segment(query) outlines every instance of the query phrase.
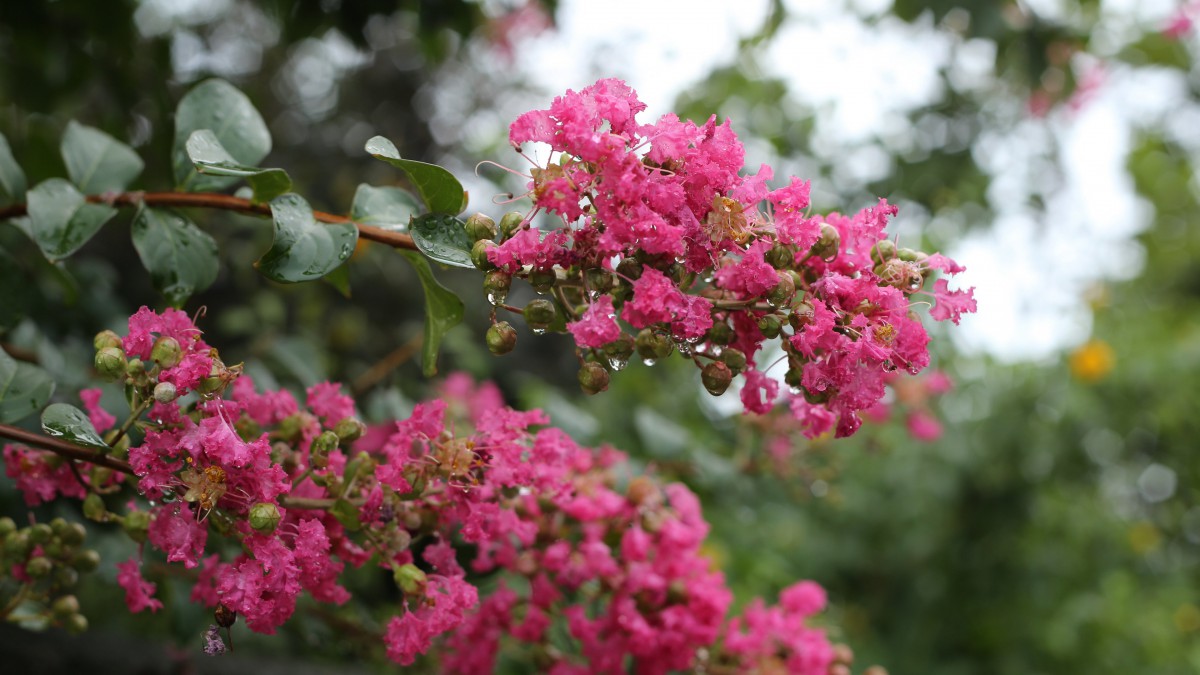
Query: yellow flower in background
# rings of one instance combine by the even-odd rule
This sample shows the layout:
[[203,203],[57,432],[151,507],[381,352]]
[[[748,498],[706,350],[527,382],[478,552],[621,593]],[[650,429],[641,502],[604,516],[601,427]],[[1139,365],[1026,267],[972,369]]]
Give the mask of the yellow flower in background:
[[1077,378],[1086,382],[1097,382],[1111,372],[1115,364],[1115,353],[1106,342],[1094,338],[1081,346],[1072,353],[1069,360],[1070,371]]

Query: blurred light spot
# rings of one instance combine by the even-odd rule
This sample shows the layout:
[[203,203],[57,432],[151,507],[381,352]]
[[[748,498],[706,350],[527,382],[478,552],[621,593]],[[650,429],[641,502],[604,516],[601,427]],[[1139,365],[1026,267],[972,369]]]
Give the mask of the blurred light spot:
[[1143,521],[1136,524],[1130,528],[1128,535],[1129,543],[1134,552],[1143,555],[1155,550],[1161,544],[1162,538],[1161,533],[1156,526],[1151,523]]
[[1145,469],[1137,481],[1138,489],[1144,500],[1153,503],[1161,502],[1170,498],[1175,492],[1177,480],[1175,471],[1163,465],[1155,463]]
[[1175,612],[1173,617],[1175,625],[1179,631],[1185,633],[1200,630],[1200,609],[1190,603],[1183,603]]
[[1087,342],[1072,353],[1069,360],[1069,366],[1072,374],[1077,378],[1085,382],[1092,383],[1099,381],[1111,372],[1115,364],[1115,355],[1111,347],[1106,342],[1094,339]]
[[1118,458],[1122,451],[1124,443],[1120,435],[1110,429],[1104,428],[1098,428],[1089,431],[1082,441],[1082,445],[1085,452],[1092,461],[1102,466],[1111,464]]

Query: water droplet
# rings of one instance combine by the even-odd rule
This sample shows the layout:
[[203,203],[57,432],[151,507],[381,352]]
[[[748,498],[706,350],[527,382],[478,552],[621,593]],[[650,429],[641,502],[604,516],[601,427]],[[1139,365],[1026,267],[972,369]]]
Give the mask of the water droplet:
[[498,306],[502,304],[506,301],[507,295],[507,291],[489,291],[487,294],[487,301],[494,306]]
[[611,368],[615,371],[621,371],[628,365],[628,359],[609,356],[607,360]]
[[723,352],[723,346],[712,344],[714,345],[709,345],[709,353],[716,357],[720,357]]
[[536,335],[542,335],[546,333],[546,328],[542,327],[543,328],[531,328],[532,333]]
[[645,358],[641,361],[647,366],[651,366],[655,365],[656,361],[656,359],[652,358]]
[[676,347],[680,353],[686,356],[690,356],[693,352],[694,348],[692,344],[686,341],[681,341],[676,343]]
[[352,250],[353,250],[351,246],[347,243],[348,244],[343,244],[340,250],[340,257],[343,259],[349,256]]
[[792,386],[788,388],[793,395],[801,395],[803,390],[799,387]]
[[600,293],[598,290],[590,289],[587,291],[587,295],[590,301],[596,301],[600,295]]

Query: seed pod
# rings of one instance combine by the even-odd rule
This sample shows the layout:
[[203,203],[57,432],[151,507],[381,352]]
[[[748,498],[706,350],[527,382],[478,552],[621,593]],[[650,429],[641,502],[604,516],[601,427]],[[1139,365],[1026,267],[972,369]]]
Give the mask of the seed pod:
[[338,447],[340,440],[338,435],[333,431],[324,431],[313,442],[310,449],[310,461],[313,467],[317,469],[325,469],[328,465],[330,452]]
[[486,332],[485,338],[489,351],[496,355],[502,355],[511,352],[514,347],[517,340],[517,335],[515,329],[506,321],[501,321],[492,325]]
[[72,634],[78,634],[87,630],[88,626],[88,620],[81,614],[76,613],[68,617],[63,623],[64,627]]
[[578,380],[584,393],[588,395],[593,395],[606,390],[609,384],[610,376],[607,370],[599,364],[594,362],[584,363],[578,373]]
[[366,427],[364,423],[356,418],[348,417],[339,421],[335,426],[333,430],[341,441],[354,441],[361,437],[366,431]]
[[495,221],[487,215],[480,213],[476,213],[467,218],[464,224],[465,231],[472,241],[477,241],[485,239],[494,239],[499,231]]
[[80,572],[86,573],[94,571],[99,566],[100,560],[100,556],[98,552],[94,550],[87,549],[78,552],[71,560],[70,565]]
[[59,618],[65,618],[71,615],[79,613],[80,607],[79,602],[75,595],[65,595],[56,599],[51,606],[51,610],[54,615]]
[[732,373],[729,367],[723,362],[719,361],[708,363],[702,370],[701,377],[703,385],[708,392],[714,396],[720,396],[726,391],[732,380]]
[[506,272],[498,269],[487,272],[484,278],[483,287],[490,303],[494,305],[498,305],[503,304],[506,299],[511,286],[512,276]]
[[53,564],[47,557],[37,556],[29,560],[25,566],[25,573],[29,576],[35,579],[39,579],[45,577],[53,571]]
[[616,273],[621,277],[627,278],[629,280],[635,280],[639,279],[643,271],[643,265],[637,259],[630,257],[626,257],[621,260],[616,269]]

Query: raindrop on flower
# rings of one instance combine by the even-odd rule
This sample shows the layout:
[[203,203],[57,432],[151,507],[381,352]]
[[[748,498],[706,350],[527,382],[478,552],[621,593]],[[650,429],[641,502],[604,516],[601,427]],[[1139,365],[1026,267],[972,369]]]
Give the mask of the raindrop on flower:
[[628,358],[622,358],[610,356],[607,359],[608,363],[613,370],[620,371],[624,369],[628,364]]
[[651,366],[655,365],[656,361],[656,359],[652,358],[645,358],[641,361],[647,366]]
[[507,298],[507,291],[489,291],[487,294],[487,301],[494,306],[498,306],[504,303]]
[[536,335],[544,335],[546,332],[546,328],[531,328],[532,333]]

